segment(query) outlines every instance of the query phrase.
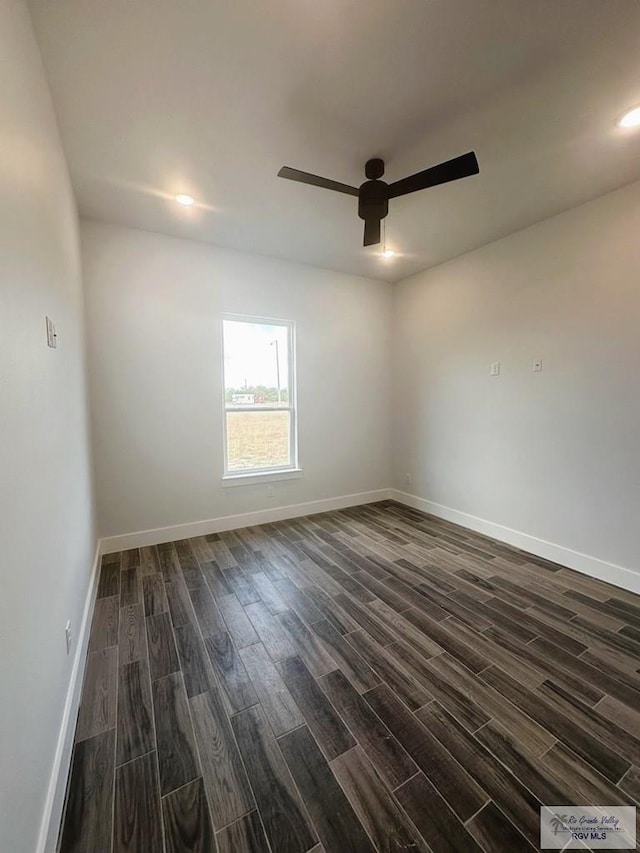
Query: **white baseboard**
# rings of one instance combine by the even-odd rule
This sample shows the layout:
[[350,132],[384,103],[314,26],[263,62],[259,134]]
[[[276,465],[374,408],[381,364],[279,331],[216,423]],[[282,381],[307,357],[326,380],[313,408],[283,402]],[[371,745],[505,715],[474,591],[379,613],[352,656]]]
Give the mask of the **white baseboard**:
[[103,538],[101,542],[101,555],[128,549],[206,535],[214,533],[262,524],[390,499],[391,490],[387,489],[378,490],[336,497],[230,516],[226,516],[188,523]]
[[510,528],[395,489],[391,489],[391,498],[398,502],[462,526],[513,546],[517,548],[635,593],[640,593],[640,572],[616,565]]
[[44,807],[36,853],[54,853],[56,848],[71,761],[77,714],[79,706],[86,658],[100,566],[100,541],[97,542],[81,624],[77,637],[76,648],[55,755]]
[[519,549],[560,564],[640,595],[640,573],[510,528],[396,489],[376,490],[230,516],[226,516],[103,538],[99,544],[101,554],[199,536],[354,506],[391,499],[465,527],[511,545]]

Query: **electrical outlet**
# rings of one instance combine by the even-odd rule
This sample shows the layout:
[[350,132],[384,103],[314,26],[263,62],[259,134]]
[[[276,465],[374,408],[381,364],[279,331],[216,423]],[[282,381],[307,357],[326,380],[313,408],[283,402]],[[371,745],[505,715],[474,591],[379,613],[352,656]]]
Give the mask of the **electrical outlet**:
[[65,629],[66,649],[67,655],[70,654],[72,641],[71,627],[71,623],[69,620],[66,624]]
[[532,367],[533,372],[541,372],[542,370],[542,359],[540,358],[536,358],[538,359],[534,359]]
[[405,484],[409,486],[413,484],[413,475],[410,473],[406,473],[405,476]]
[[272,485],[267,485],[267,497],[274,497],[275,493],[275,487]]
[[491,364],[490,371],[490,375],[494,376],[498,376],[500,373],[500,362],[494,362]]

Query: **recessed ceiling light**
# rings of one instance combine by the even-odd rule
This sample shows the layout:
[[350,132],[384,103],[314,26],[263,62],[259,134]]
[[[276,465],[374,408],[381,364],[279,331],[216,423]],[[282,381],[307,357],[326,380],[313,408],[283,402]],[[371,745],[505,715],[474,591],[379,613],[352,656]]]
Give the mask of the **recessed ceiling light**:
[[190,206],[194,204],[194,198],[188,195],[184,194],[179,194],[175,196],[175,201],[184,206]]
[[382,257],[389,259],[395,256],[395,251],[392,249],[385,248],[381,253]]
[[627,128],[631,128],[640,126],[640,106],[627,112],[619,119],[617,123],[620,127]]

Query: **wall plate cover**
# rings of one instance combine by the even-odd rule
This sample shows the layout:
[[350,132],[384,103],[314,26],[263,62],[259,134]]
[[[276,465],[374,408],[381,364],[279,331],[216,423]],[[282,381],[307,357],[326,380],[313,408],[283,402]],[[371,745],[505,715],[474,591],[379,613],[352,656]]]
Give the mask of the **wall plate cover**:
[[51,348],[57,348],[57,334],[56,330],[55,325],[51,319],[47,315],[46,321],[47,345]]

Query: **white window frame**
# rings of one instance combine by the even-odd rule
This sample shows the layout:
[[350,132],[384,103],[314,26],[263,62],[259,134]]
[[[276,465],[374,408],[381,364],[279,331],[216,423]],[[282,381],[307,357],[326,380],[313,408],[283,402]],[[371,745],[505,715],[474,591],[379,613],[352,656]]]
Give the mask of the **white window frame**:
[[[298,465],[297,419],[296,362],[295,346],[296,342],[295,321],[250,315],[223,314],[221,324],[221,343],[222,355],[221,362],[222,376],[223,452],[224,464],[223,485],[234,486],[261,482],[266,483],[284,479],[293,479],[301,476],[302,471]],[[244,406],[228,407],[226,401],[226,383],[224,367],[224,321],[231,321],[264,325],[281,326],[287,328],[288,364],[287,382],[288,396],[288,406],[262,406],[258,409],[252,409]],[[289,423],[290,465],[248,469],[241,471],[228,469],[227,412],[251,412],[253,411],[286,411],[290,412]]]

